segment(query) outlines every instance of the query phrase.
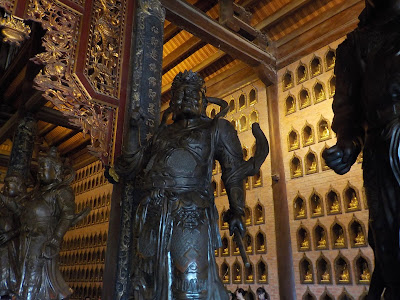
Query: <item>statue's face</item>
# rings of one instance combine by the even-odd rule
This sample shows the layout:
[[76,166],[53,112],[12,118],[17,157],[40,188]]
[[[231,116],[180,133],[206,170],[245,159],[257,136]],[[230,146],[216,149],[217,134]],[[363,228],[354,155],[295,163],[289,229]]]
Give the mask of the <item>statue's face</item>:
[[19,187],[19,183],[12,179],[8,180],[6,178],[4,186],[4,193],[5,195],[10,197],[14,197],[18,195]]
[[176,119],[190,119],[200,117],[202,113],[203,105],[203,98],[200,90],[196,89],[189,85],[184,84],[175,89],[173,94],[173,98],[171,101],[171,106]]
[[57,179],[57,174],[55,169],[52,163],[48,160],[44,160],[39,163],[38,175],[38,179],[39,179],[41,183],[48,184],[52,183],[53,182]]

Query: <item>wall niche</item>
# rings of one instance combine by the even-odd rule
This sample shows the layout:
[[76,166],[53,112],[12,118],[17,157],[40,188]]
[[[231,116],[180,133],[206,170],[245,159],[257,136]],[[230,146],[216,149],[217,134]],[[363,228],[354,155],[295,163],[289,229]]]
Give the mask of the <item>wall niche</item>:
[[297,68],[296,72],[297,78],[297,82],[298,84],[303,82],[307,80],[308,78],[307,66],[304,64],[300,62],[300,64]]
[[336,222],[332,225],[331,229],[332,241],[333,248],[336,249],[347,248],[347,241],[345,231],[343,226],[339,224],[337,220],[334,221]]
[[289,89],[293,87],[294,86],[293,77],[293,73],[287,70],[285,74],[284,74],[282,79],[283,89],[284,91]]
[[342,210],[341,205],[340,197],[338,192],[332,189],[332,186],[329,191],[326,195],[326,199],[327,209],[328,214],[332,215],[336,214],[340,214]]
[[301,109],[305,108],[311,105],[311,100],[309,91],[303,87],[301,91],[299,92],[300,108]]
[[285,102],[285,108],[286,115],[292,114],[292,113],[296,112],[296,101],[294,96],[290,94],[289,94],[286,99]]
[[324,212],[323,211],[322,199],[321,196],[316,193],[314,189],[309,199],[310,204],[310,208],[312,216],[312,217],[316,217],[323,216]]
[[288,135],[288,151],[291,151],[296,150],[300,148],[299,134],[296,130],[292,128]]
[[298,193],[293,202],[293,207],[294,219],[306,219],[307,217],[307,213],[306,202],[302,196]]
[[314,56],[310,63],[310,72],[312,77],[318,76],[318,75],[322,74],[323,71],[322,66],[321,59],[319,57],[315,56]]

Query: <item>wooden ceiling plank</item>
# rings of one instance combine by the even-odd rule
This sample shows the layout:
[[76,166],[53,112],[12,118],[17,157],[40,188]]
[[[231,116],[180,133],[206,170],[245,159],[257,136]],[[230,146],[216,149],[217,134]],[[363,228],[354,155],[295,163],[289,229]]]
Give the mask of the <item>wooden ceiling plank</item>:
[[257,24],[255,27],[258,30],[264,30],[269,27],[279,22],[289,15],[291,14],[311,1],[312,0],[295,0],[290,2],[274,13]]
[[181,29],[175,25],[171,23],[169,25],[168,24],[164,30],[164,34],[163,41],[165,43],[172,38],[179,32],[181,31]]
[[[333,8],[321,14],[316,18],[307,23],[280,39],[275,42],[275,46],[278,48],[292,40],[324,22],[329,19],[345,10],[350,8],[356,5],[365,2],[362,0],[347,0]],[[276,52],[279,53],[279,48]]]
[[165,8],[168,14],[168,19],[172,22],[188,31],[194,35],[208,42],[214,46],[254,67],[258,66],[262,62],[271,65],[275,67],[276,61],[273,55],[263,50],[247,40],[229,30],[210,18],[204,13],[186,2],[181,0],[171,1],[165,0],[161,0],[162,4]]
[[80,130],[80,127],[77,126],[70,123],[66,116],[60,111],[59,111],[45,106],[44,105],[36,115],[37,119],[45,122],[50,123],[70,129],[75,130]]
[[39,129],[38,134],[38,136],[44,136],[46,135],[57,127],[56,125],[49,123],[46,124],[46,125]]
[[202,40],[197,37],[193,36],[192,37],[188,39],[185,43],[177,48],[168,55],[163,59],[163,64],[162,66],[163,70],[170,67],[175,63],[180,60],[183,55],[188,52],[191,51],[197,47],[202,43],[204,43]]

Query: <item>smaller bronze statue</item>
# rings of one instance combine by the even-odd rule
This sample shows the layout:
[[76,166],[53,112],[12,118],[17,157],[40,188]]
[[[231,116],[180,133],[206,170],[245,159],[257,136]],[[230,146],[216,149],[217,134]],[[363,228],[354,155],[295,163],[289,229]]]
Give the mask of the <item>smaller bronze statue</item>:
[[72,292],[62,277],[58,265],[58,256],[62,239],[68,228],[78,222],[89,213],[90,209],[85,209],[76,216],[75,211],[74,194],[70,184],[74,178],[74,172],[71,168],[64,165],[55,148],[51,148],[47,155],[39,158],[38,184],[30,193],[25,195],[17,201],[10,197],[0,197],[2,203],[19,218],[20,227],[13,230],[18,230],[19,234],[18,263],[13,273],[18,274],[13,293],[17,295],[18,299],[41,300],[66,299]]

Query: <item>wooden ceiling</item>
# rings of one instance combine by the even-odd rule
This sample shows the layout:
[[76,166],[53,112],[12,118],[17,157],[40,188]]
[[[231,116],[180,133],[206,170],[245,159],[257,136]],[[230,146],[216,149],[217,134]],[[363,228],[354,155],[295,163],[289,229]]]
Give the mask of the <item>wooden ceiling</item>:
[[[248,66],[254,67],[261,62],[272,70],[278,70],[305,55],[343,36],[357,25],[357,18],[364,6],[364,0],[234,0],[235,17],[240,19],[241,28],[236,32],[221,22],[220,5],[226,6],[231,0],[160,0],[165,5],[167,14],[164,29],[164,42],[162,88],[162,111],[166,106],[170,97],[169,93],[172,81],[177,73],[186,69],[197,71],[205,78],[207,86],[211,87],[227,75],[239,72]],[[0,144],[10,137],[20,113],[25,110],[33,111],[38,119],[38,130],[41,141],[48,146],[56,146],[62,155],[70,157],[75,163],[75,167],[80,167],[95,160],[87,150],[90,140],[89,136],[84,137],[79,129],[70,123],[50,104],[43,99],[40,93],[32,89],[32,75],[37,73],[37,67],[28,60],[41,50],[39,42],[42,32],[38,29],[29,43],[25,44],[23,50],[11,61],[10,70],[0,75],[0,89],[2,97],[0,101]],[[255,41],[254,35],[247,33],[257,31],[264,34],[269,43],[267,47]],[[0,167],[5,165],[8,160],[4,150],[0,154]],[[243,12],[246,18],[242,20]],[[240,75],[246,76],[249,72]]]

